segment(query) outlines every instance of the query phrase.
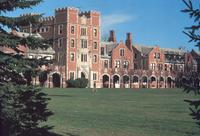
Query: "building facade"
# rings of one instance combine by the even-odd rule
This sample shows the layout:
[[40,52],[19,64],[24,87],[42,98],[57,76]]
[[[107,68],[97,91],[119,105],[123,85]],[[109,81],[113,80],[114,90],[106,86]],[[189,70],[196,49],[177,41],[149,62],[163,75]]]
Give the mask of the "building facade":
[[[88,87],[93,87],[94,82],[96,82],[98,88],[138,88],[142,87],[147,88],[168,88],[175,87],[175,83],[172,81],[176,79],[178,71],[183,72],[192,61],[197,59],[199,54],[188,53],[180,49],[163,49],[156,45],[154,46],[147,46],[135,45],[132,39],[132,33],[127,33],[125,41],[117,42],[116,36],[114,31],[111,31],[107,41],[101,41],[101,16],[99,12],[95,11],[82,12],[75,8],[68,7],[64,8],[55,9],[55,17],[45,17],[40,20],[42,25],[38,30],[32,26],[20,28],[22,32],[28,32],[37,31],[44,39],[53,39],[53,45],[52,47],[55,51],[55,59],[54,63],[51,67],[51,72],[46,83],[48,87],[66,87],[66,80],[84,77],[89,80]],[[193,67],[197,67],[197,63],[195,63]]]

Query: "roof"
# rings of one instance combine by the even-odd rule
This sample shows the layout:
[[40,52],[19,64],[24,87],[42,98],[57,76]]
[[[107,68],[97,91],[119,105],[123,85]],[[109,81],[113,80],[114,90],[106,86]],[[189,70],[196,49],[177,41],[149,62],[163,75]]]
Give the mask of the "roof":
[[12,31],[13,34],[19,37],[24,37],[25,38],[29,36],[32,36],[36,38],[40,38],[43,39],[43,37],[38,33],[28,33],[15,31]]
[[146,46],[134,45],[134,47],[144,55],[148,55],[156,46]]
[[182,55],[186,53],[187,52],[181,49],[175,48],[161,48],[161,50],[168,54],[178,54]]
[[112,50],[116,47],[117,47],[118,44],[117,44],[113,42],[101,42],[101,46],[105,47],[105,51],[104,55],[101,55],[101,57],[108,58],[110,58]]
[[40,49],[42,48],[35,49],[33,50],[29,49],[28,53],[43,54],[50,54],[54,55],[55,53],[55,51],[51,48],[53,47],[50,47],[46,49]]

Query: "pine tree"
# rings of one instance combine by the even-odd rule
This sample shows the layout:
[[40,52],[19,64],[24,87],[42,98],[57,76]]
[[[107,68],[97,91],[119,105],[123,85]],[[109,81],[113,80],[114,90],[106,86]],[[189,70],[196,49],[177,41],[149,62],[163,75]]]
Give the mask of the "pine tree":
[[[190,39],[189,43],[190,42],[194,42],[196,47],[199,47],[199,51],[200,49],[200,36],[199,32],[200,26],[200,9],[194,7],[194,3],[192,3],[196,1],[187,0],[183,0],[183,1],[186,6],[186,8],[181,11],[190,15],[190,18],[194,20],[194,24],[192,26],[188,27],[186,27],[184,32]],[[188,93],[190,92],[194,92],[196,95],[200,95],[200,91],[199,80],[198,78],[200,78],[200,71],[194,73],[193,72],[185,73],[183,73],[187,75],[185,76],[188,77],[187,81],[184,85],[184,91]],[[200,100],[184,100],[190,104],[191,115],[196,122],[199,126],[200,128]],[[200,57],[197,61],[199,62],[200,61]],[[200,63],[198,63],[198,67],[200,67],[199,65]],[[200,2],[197,3],[200,5]]]
[[39,18],[43,15],[39,14],[27,14],[22,16],[16,17],[10,17],[6,16],[5,17],[6,13],[15,11],[17,9],[21,9],[30,8],[39,4],[43,0],[0,0],[0,48],[5,47],[12,49],[17,53],[6,53],[0,50],[0,136],[28,136],[50,135],[47,130],[52,127],[45,126],[41,126],[40,123],[46,121],[49,116],[53,113],[47,109],[48,99],[46,94],[42,92],[41,88],[36,87],[31,84],[31,77],[37,73],[37,68],[45,63],[44,59],[37,60],[25,58],[22,51],[19,49],[19,45],[27,47],[30,49],[45,49],[49,47],[47,41],[30,36],[25,38],[16,36],[9,32],[5,27],[15,30],[19,31],[19,26],[26,26],[30,25],[39,26]]

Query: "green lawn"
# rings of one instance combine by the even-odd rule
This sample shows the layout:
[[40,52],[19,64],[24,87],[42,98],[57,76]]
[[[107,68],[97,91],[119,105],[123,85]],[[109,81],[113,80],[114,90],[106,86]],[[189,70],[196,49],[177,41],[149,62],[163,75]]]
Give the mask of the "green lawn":
[[185,94],[180,90],[174,89],[141,89],[137,90],[129,89],[99,89],[97,94],[93,96],[90,89],[46,89],[45,92],[48,93],[51,100],[49,106],[50,110],[54,112],[54,115],[49,118],[48,125],[53,125],[54,127],[53,131],[64,136],[200,136],[200,129],[196,125],[189,115],[188,105],[183,100],[198,97],[191,94]]

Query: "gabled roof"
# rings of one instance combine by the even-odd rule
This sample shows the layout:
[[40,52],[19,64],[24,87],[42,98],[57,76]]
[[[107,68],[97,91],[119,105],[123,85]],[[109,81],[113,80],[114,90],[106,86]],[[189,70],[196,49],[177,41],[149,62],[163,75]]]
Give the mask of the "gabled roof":
[[117,44],[113,42],[101,42],[101,45],[104,46],[105,46],[105,54],[103,55],[100,55],[105,58],[110,57],[110,54],[115,47],[117,47]]
[[156,46],[146,46],[134,45],[134,47],[144,55],[148,55],[155,47]]

